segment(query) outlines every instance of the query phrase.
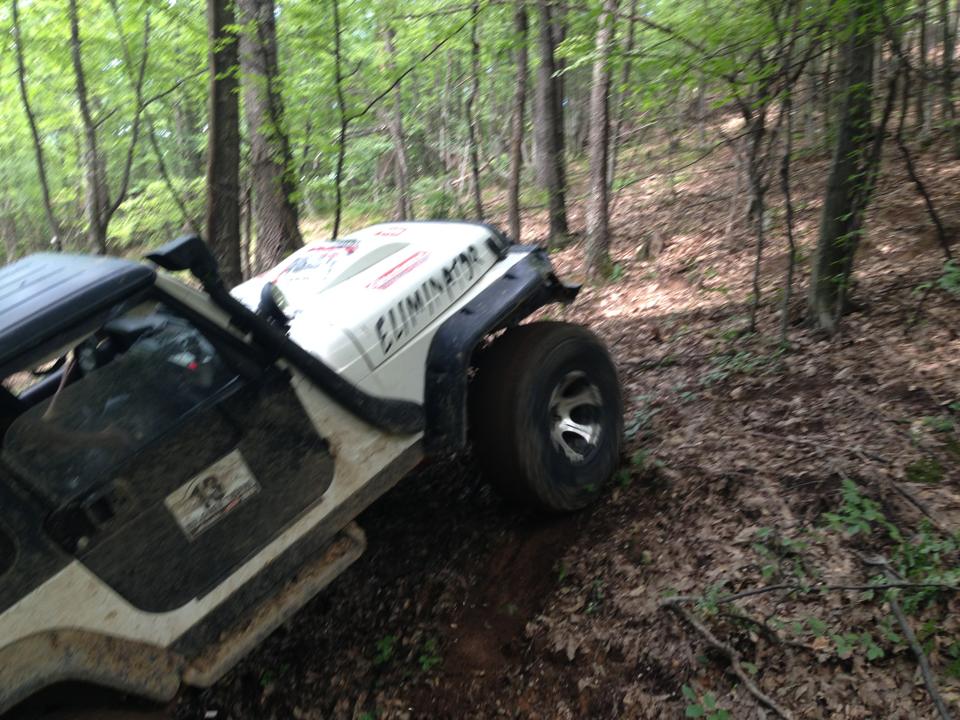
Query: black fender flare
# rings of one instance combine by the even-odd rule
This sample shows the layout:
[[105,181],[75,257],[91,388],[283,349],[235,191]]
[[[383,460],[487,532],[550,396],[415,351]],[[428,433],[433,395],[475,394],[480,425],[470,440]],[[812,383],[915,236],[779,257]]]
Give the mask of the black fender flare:
[[581,287],[563,284],[555,274],[545,253],[537,247],[513,246],[509,253],[526,253],[525,257],[512,266],[507,272],[443,323],[433,337],[427,355],[424,398],[425,432],[424,444],[427,453],[435,456],[455,453],[464,449],[467,443],[467,415],[468,371],[474,351],[485,336],[518,322],[542,306],[554,302],[570,303],[574,300]]

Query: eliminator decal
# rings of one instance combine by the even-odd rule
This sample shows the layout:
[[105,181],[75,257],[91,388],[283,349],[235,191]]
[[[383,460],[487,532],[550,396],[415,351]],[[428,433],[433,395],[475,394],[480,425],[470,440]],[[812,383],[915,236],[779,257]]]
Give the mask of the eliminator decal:
[[471,245],[440,270],[388,308],[376,321],[374,325],[379,344],[384,357],[395,351],[419,330],[442,313],[475,279],[482,270],[482,258],[476,245]]

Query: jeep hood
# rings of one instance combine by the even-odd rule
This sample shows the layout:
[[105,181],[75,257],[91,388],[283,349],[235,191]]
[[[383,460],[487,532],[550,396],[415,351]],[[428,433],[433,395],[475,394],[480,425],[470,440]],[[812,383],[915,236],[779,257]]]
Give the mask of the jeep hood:
[[274,282],[287,297],[291,339],[341,372],[356,376],[361,363],[369,372],[395,354],[468,291],[500,258],[505,248],[492,230],[479,224],[439,222],[385,224],[374,226],[337,240],[314,242],[302,248],[274,267],[233,289],[232,294],[251,309],[256,309],[264,283]]

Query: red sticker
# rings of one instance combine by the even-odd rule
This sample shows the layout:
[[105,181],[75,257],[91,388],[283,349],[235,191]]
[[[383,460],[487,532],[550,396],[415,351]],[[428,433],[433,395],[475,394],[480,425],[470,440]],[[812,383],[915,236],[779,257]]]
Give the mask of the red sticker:
[[367,287],[373,289],[385,289],[389,287],[400,278],[407,274],[420,265],[430,256],[427,252],[419,251],[410,255],[399,263],[386,271],[369,283]]
[[407,231],[407,228],[400,226],[393,227],[388,227],[379,229],[372,233],[376,236],[389,237],[396,237]]

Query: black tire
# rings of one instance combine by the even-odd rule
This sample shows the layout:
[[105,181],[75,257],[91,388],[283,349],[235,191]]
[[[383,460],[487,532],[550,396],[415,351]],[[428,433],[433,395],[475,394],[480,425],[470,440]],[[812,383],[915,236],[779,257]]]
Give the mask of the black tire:
[[583,508],[595,499],[618,465],[623,427],[621,393],[615,367],[603,343],[586,328],[561,322],[540,322],[511,328],[478,354],[476,375],[471,386],[471,431],[475,454],[487,478],[507,497],[547,511],[570,511]]

